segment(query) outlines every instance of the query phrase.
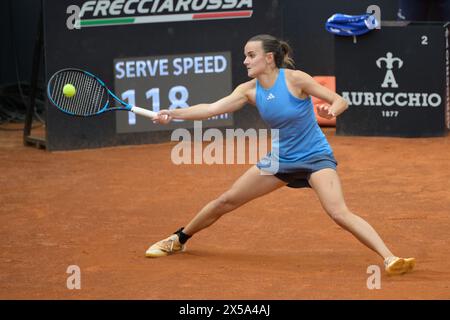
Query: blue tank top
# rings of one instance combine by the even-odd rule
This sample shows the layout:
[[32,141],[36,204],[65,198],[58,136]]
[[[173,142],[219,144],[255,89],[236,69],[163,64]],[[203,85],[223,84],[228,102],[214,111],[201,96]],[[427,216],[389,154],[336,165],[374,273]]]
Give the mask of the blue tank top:
[[271,88],[266,89],[261,86],[257,80],[256,85],[256,105],[262,118],[268,125],[272,129],[278,129],[279,136],[276,140],[272,135],[272,150],[277,147],[279,162],[302,162],[318,156],[330,156],[334,158],[332,150],[318,124],[315,115],[311,98],[301,99],[294,96],[289,92],[286,82],[284,69],[279,69],[279,73],[275,83]]

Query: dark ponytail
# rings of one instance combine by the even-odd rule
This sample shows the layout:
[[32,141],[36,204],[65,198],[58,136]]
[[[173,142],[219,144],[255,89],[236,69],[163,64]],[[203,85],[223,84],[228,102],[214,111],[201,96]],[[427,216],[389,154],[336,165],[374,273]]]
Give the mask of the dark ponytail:
[[291,48],[289,44],[288,43],[284,41],[280,41],[281,51],[282,49],[283,55],[283,67],[285,67],[291,69],[295,69],[295,64],[293,59],[292,56],[293,53]]
[[254,41],[261,41],[264,52],[268,53],[272,52],[274,54],[274,58],[277,68],[284,68],[295,69],[295,65],[292,56],[292,50],[288,43],[284,41],[280,40],[273,36],[265,34],[261,34],[253,37],[247,42]]

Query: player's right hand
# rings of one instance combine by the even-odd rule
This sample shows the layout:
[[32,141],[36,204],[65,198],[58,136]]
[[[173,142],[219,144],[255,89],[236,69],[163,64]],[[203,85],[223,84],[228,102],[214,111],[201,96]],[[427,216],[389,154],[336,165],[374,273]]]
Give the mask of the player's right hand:
[[162,124],[168,124],[172,119],[172,117],[170,111],[170,110],[165,109],[167,110],[162,110],[157,113],[157,117],[153,119],[154,124],[155,123]]

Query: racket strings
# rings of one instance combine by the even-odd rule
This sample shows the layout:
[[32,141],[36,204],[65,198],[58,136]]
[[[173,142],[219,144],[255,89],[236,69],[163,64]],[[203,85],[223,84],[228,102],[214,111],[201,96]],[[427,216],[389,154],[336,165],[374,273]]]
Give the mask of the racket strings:
[[[108,101],[108,95],[105,88],[94,78],[81,71],[73,70],[67,70],[56,75],[52,80],[50,94],[51,98],[59,108],[68,113],[76,115],[87,116],[96,114],[103,110]],[[63,94],[63,89],[66,84],[72,84],[75,88],[76,92],[73,97],[68,97]]]

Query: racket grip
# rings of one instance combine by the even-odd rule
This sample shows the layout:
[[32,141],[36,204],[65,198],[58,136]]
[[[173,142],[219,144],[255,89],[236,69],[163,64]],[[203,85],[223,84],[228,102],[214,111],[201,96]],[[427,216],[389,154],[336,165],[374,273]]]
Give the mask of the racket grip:
[[150,118],[152,119],[156,117],[157,113],[146,109],[134,106],[131,109],[132,112],[139,115]]

